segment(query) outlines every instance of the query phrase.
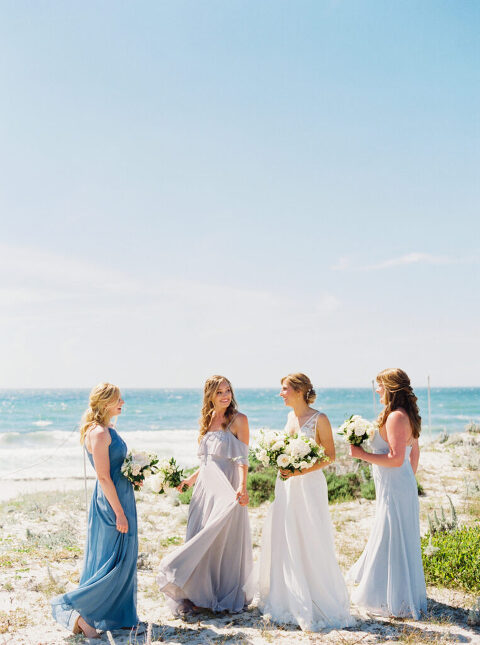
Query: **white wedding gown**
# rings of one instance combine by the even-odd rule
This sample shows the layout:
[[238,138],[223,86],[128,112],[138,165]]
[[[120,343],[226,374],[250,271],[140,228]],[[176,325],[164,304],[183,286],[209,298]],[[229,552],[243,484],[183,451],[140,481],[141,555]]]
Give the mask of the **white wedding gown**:
[[[327,628],[340,628],[352,625],[355,621],[350,614],[348,594],[344,579],[336,559],[333,536],[333,529],[329,512],[326,479],[321,469],[299,476],[292,477],[285,481],[277,478],[274,501],[271,506],[263,530],[259,571],[259,606],[263,613],[269,615],[274,622],[298,624],[303,630],[316,631]],[[309,437],[314,438],[318,411],[299,429],[297,417],[291,411],[285,429],[289,430],[292,426]]]

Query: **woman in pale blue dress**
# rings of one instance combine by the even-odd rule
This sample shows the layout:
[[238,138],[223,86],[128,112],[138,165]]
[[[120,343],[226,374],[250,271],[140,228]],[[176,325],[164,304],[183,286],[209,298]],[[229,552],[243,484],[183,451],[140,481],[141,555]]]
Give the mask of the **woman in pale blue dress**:
[[376,510],[374,524],[365,549],[359,559],[348,573],[348,580],[359,584],[352,593],[352,601],[376,614],[419,619],[427,609],[426,591],[420,543],[419,506],[415,474],[419,459],[419,448],[418,441],[421,425],[417,402],[406,373],[397,368],[383,370],[377,377],[377,391],[385,408],[378,418],[378,428],[371,442],[372,452],[367,452],[360,446],[350,446],[351,456],[372,464],[376,493]]
[[222,611],[240,612],[252,597],[244,588],[252,568],[252,548],[247,507],[248,497],[246,486],[248,463],[249,430],[247,417],[238,411],[230,382],[223,376],[213,376],[205,383],[198,452],[201,464],[199,469],[179,485],[179,491],[196,484],[190,503],[185,544],[166,556],[161,562],[157,580],[160,588],[167,596],[171,607],[178,613],[190,613],[205,607],[216,612]]
[[138,545],[136,504],[132,485],[120,471],[127,452],[126,445],[114,428],[108,426],[111,418],[120,414],[124,403],[118,387],[108,383],[101,383],[90,392],[90,405],[83,418],[81,428],[81,441],[85,446],[90,461],[96,470],[97,478],[90,507],[84,565],[78,589],[55,598],[51,602],[53,616],[58,622],[75,633],[82,633],[89,638],[99,638],[98,630],[108,630],[134,627],[138,622],[136,607],[136,572]]

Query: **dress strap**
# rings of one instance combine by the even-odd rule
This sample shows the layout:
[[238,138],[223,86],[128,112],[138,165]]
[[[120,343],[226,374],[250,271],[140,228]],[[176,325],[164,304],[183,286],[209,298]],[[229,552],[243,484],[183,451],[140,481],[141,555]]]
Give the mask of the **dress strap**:
[[317,419],[320,413],[321,412],[317,411],[307,419],[300,427],[300,429],[304,428],[305,426],[309,426],[314,419],[316,424],[316,419]]
[[[235,420],[239,413],[237,411],[232,419],[228,425],[225,430],[226,431],[230,430],[231,426]],[[232,434],[234,434],[233,432]],[[234,436],[236,436],[235,434]]]

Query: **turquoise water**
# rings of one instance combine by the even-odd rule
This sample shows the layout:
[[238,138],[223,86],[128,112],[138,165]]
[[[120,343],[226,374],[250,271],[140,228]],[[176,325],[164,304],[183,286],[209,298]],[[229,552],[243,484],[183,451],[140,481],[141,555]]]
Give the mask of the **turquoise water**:
[[[29,479],[83,478],[83,455],[79,440],[78,426],[81,415],[88,403],[88,390],[0,390],[0,461],[2,468],[0,480]],[[130,448],[148,450],[162,457],[174,456],[181,465],[188,467],[198,465],[198,423],[202,394],[199,389],[161,389],[153,390],[127,389],[122,392],[126,403],[116,426]],[[444,430],[450,433],[461,431],[470,420],[479,420],[480,388],[438,388],[431,391],[432,417],[432,437]],[[236,393],[239,409],[249,416],[253,442],[258,428],[282,429],[288,412],[275,389],[238,389]],[[319,389],[315,405],[329,416],[334,429],[354,412],[372,420],[375,416],[372,391],[368,389]],[[423,437],[429,439],[426,389],[417,391],[424,424]],[[86,474],[93,476],[89,463]]]
[[[88,390],[0,390],[0,436],[11,441],[27,440],[27,436],[41,432],[47,439],[49,431],[71,431],[77,426],[83,411],[88,404]],[[139,431],[196,430],[202,398],[201,389],[126,389],[123,393],[126,405],[117,425],[122,432]],[[431,392],[431,410],[432,432],[437,433],[444,430],[450,433],[463,430],[467,422],[480,419],[480,388],[433,388]],[[332,389],[317,390],[316,406],[328,415],[334,427],[339,425],[353,412],[371,419],[375,416],[372,389]],[[239,409],[248,415],[252,428],[267,427],[280,429],[284,425],[287,411],[276,389],[238,389],[236,393]],[[419,388],[417,392],[423,423],[424,433],[428,431],[427,391]],[[376,397],[377,413],[379,409],[378,397]]]

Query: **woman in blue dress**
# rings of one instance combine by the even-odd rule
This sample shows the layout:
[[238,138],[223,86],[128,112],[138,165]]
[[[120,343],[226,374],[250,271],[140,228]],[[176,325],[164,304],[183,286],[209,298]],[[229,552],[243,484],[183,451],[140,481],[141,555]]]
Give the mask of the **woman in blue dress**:
[[119,388],[109,383],[100,383],[90,393],[89,407],[84,414],[80,430],[80,439],[97,474],[97,478],[90,506],[84,564],[79,586],[76,590],[55,598],[51,601],[53,617],[61,624],[75,633],[82,633],[89,638],[99,638],[98,630],[108,630],[134,627],[138,622],[136,607],[136,572],[138,548],[136,507],[133,486],[120,471],[127,452],[126,445],[114,428],[109,426],[111,419],[120,414],[124,403]]
[[421,425],[417,402],[406,373],[398,367],[381,371],[377,377],[377,391],[385,407],[378,419],[378,427],[371,442],[372,452],[367,452],[360,446],[350,446],[351,455],[372,464],[376,493],[376,510],[374,524],[365,549],[348,574],[348,579],[359,584],[352,594],[353,602],[377,614],[418,619],[427,609],[426,591],[420,543],[419,508],[417,486],[415,475],[419,459],[419,446],[418,441]]

